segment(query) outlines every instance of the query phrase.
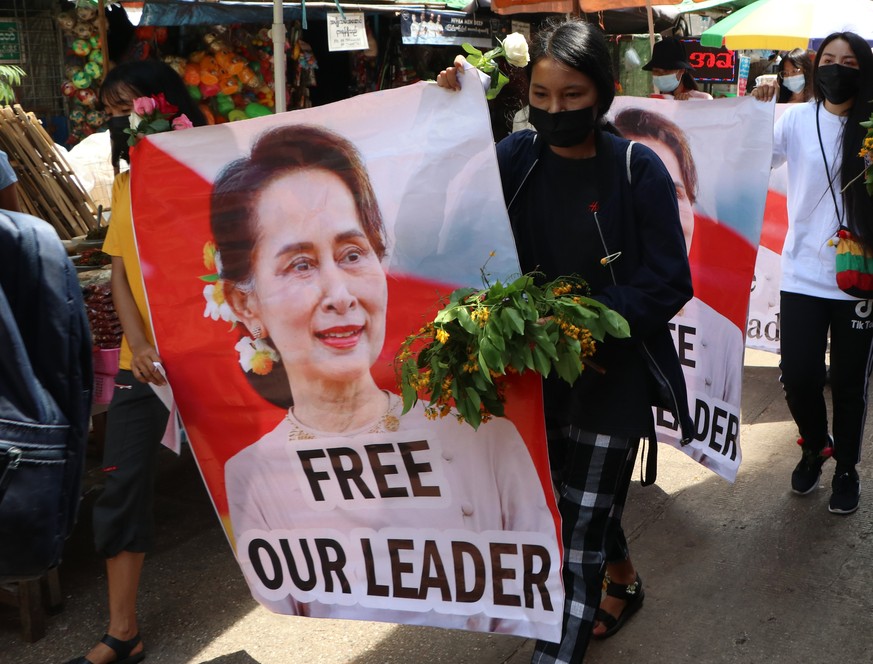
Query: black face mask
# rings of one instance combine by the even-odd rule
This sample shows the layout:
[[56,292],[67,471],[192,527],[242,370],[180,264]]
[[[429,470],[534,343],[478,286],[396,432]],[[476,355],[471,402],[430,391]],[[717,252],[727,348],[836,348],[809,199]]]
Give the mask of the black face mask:
[[816,72],[816,78],[822,93],[826,100],[834,104],[841,104],[855,97],[859,93],[860,70],[838,64],[819,66]]
[[596,125],[594,107],[591,106],[576,110],[551,113],[530,105],[529,112],[529,122],[533,125],[544,142],[554,147],[571,147],[583,143],[588,137]]
[[110,136],[112,165],[117,169],[119,166],[119,160],[123,159],[129,163],[130,160],[128,143],[129,135],[124,131],[130,127],[129,116],[110,117],[107,123]]

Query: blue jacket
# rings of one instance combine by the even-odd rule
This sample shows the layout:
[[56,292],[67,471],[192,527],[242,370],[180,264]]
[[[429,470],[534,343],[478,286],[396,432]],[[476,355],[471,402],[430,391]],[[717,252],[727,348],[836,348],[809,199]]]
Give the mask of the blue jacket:
[[64,542],[72,529],[79,504],[93,385],[91,338],[81,290],[76,273],[54,229],[44,221],[25,214],[4,211],[0,213],[0,345],[4,349],[0,355],[0,577],[38,575],[59,563]]
[[[662,162],[652,150],[638,143],[633,144],[628,162],[629,140],[598,130],[596,138],[596,159],[601,163],[597,169],[601,176],[598,183],[599,205],[595,218],[603,237],[604,255],[621,252],[621,259],[609,264],[614,283],[592,294],[596,298],[628,319],[632,336],[650,371],[655,386],[653,406],[669,409],[680,423],[683,443],[691,441],[693,434],[693,422],[690,415],[684,377],[668,326],[670,320],[693,295],[690,271],[678,210],[674,185]],[[516,205],[530,175],[536,167],[543,145],[534,132],[527,130],[512,134],[497,145],[497,153],[504,193],[511,221],[515,227],[523,206]]]

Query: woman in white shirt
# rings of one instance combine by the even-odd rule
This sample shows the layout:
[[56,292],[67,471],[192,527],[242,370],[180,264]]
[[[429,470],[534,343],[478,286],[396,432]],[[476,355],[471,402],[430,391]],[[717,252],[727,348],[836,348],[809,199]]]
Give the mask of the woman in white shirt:
[[[822,43],[815,60],[814,101],[790,106],[775,125],[773,167],[787,162],[789,175],[788,198],[789,228],[782,255],[781,318],[781,379],[790,411],[798,427],[803,453],[791,477],[791,489],[801,496],[812,492],[818,485],[823,465],[831,455],[837,460],[828,511],[839,514],[853,513],[859,505],[860,484],[855,466],[859,463],[867,403],[867,389],[873,343],[873,301],[854,298],[838,288],[835,273],[835,249],[828,243],[843,225],[869,245],[873,244],[873,199],[867,193],[861,176],[865,163],[858,155],[866,131],[859,123],[869,118],[873,96],[873,54],[868,44],[857,34],[846,32],[829,35]],[[833,402],[833,427],[830,435],[824,393],[828,332],[830,336],[830,378]],[[756,88],[755,98],[771,99],[775,86]]]

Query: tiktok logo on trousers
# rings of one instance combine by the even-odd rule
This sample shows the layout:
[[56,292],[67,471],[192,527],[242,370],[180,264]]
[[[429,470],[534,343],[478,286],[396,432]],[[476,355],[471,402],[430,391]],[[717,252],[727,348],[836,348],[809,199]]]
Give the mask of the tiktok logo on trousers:
[[873,312],[873,300],[862,300],[857,303],[855,307],[855,313],[861,320],[855,319],[851,321],[852,329],[859,330],[865,330],[873,328],[873,321],[869,320],[871,315]]

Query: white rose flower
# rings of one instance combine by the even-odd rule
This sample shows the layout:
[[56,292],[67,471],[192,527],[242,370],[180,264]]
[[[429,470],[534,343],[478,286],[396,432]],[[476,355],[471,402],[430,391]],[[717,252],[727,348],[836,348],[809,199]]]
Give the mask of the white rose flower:
[[529,54],[527,40],[521,33],[512,33],[506,37],[502,44],[506,59],[511,65],[518,67],[525,67],[529,62]]
[[141,123],[143,122],[143,117],[135,113],[131,113],[129,117],[129,123],[131,130],[136,131]]

